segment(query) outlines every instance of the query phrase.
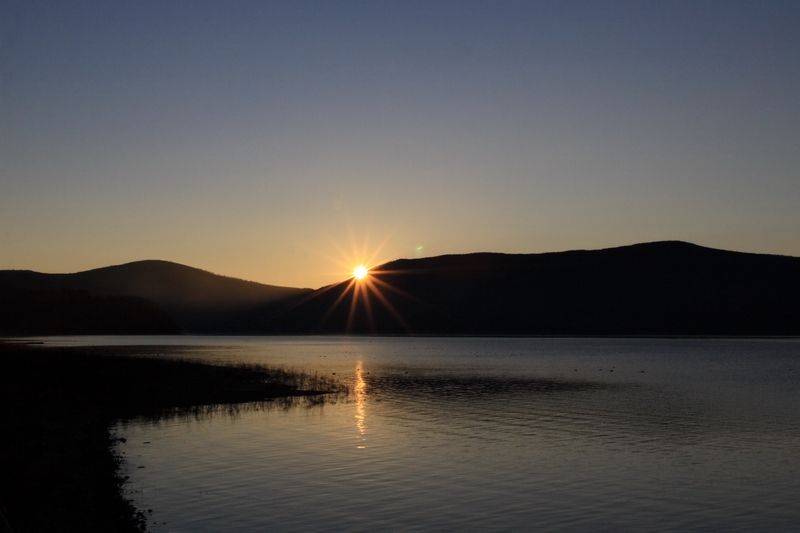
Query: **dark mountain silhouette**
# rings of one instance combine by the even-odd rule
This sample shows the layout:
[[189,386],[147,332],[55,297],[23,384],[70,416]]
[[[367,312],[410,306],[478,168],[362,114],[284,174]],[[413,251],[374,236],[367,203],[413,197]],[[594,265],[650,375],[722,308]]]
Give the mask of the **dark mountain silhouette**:
[[227,333],[237,331],[241,317],[248,316],[257,311],[262,313],[288,300],[307,294],[312,290],[273,286],[216,275],[202,270],[166,261],[146,260],[70,274],[47,274],[28,271],[0,270],[0,287],[28,291],[84,291],[94,297],[109,296],[125,296],[142,298],[150,301],[168,313],[186,333]]
[[800,258],[724,251],[681,242],[658,242],[601,250],[519,255],[480,253],[394,261],[372,269],[369,278],[381,294],[368,290],[369,298],[359,296],[355,307],[349,281],[320,289],[280,309],[252,319],[250,328],[261,333],[376,333],[534,335],[800,335]]
[[166,261],[143,261],[71,274],[45,274],[28,271],[0,271],[0,335],[75,333],[173,333],[176,325],[189,333],[292,334],[330,333],[542,335],[800,335],[800,258],[722,251],[680,242],[658,242],[603,250],[532,254],[480,253],[395,261],[373,268],[355,302],[351,280],[315,290],[269,286],[217,275]]

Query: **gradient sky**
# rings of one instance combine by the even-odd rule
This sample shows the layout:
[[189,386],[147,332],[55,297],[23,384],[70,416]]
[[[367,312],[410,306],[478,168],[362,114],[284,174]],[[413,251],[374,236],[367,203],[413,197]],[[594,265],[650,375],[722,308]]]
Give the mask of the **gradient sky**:
[[0,268],[71,272],[143,259],[166,259],[227,275],[278,285],[316,287],[346,278],[354,265],[353,244],[370,255],[382,245],[374,260],[482,251],[521,253],[601,248],[670,238],[739,251],[800,255],[800,1],[450,2],[60,1],[0,1]]

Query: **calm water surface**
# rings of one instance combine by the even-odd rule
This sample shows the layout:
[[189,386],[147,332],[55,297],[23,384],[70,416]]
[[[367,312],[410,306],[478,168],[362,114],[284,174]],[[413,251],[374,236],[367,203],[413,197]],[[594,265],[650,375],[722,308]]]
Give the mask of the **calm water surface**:
[[243,410],[238,416],[120,425],[131,497],[140,509],[151,509],[149,530],[182,532],[243,531],[800,531],[800,339],[735,340],[717,339],[632,340],[584,339],[303,337],[284,338],[162,337],[74,337],[46,340],[68,344],[137,345],[143,354],[168,353],[161,345],[180,345],[179,354],[207,360],[254,361],[331,375],[348,382],[355,391],[348,400],[313,408]]

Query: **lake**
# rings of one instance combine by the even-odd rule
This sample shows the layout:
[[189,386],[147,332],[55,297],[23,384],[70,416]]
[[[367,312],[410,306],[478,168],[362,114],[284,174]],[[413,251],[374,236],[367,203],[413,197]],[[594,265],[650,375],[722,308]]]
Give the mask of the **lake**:
[[787,531],[800,528],[800,339],[595,339],[324,337],[92,337],[46,338],[48,344],[137,345],[142,354],[167,353],[206,360],[258,362],[331,375],[348,383],[353,391],[350,397],[320,406],[241,410],[237,415],[120,424],[129,495],[140,509],[148,510],[150,531],[196,532],[225,531]]

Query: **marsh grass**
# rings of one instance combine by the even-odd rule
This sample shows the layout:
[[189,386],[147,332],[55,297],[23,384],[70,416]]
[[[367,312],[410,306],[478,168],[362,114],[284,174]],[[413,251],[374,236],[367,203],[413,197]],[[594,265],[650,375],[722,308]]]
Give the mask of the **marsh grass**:
[[12,527],[19,532],[61,531],[72,532],[141,531],[145,529],[145,518],[123,495],[124,478],[119,474],[123,458],[113,450],[117,441],[112,428],[134,420],[197,419],[215,416],[236,416],[246,410],[263,409],[287,409],[297,406],[316,406],[348,396],[347,387],[324,376],[253,364],[225,364],[165,356],[142,356],[111,349],[46,348],[0,343],[0,422],[5,438],[0,440],[0,503],[7,511]]
[[[201,394],[209,394],[209,401],[180,405],[172,407],[143,412],[133,417],[119,417],[119,422],[124,426],[131,422],[157,424],[173,421],[203,421],[219,417],[236,418],[243,414],[256,411],[289,410],[295,408],[308,409],[351,399],[352,391],[348,386],[327,376],[274,366],[242,363],[236,364],[211,363],[189,359],[157,359],[178,363],[177,368],[192,368],[186,375],[199,372],[204,373],[208,369],[227,374],[225,382],[220,384],[224,390],[206,390]],[[202,378],[192,386],[201,387],[207,384]],[[285,395],[278,395],[281,391],[285,391]]]

